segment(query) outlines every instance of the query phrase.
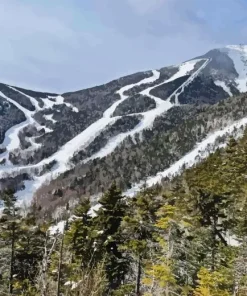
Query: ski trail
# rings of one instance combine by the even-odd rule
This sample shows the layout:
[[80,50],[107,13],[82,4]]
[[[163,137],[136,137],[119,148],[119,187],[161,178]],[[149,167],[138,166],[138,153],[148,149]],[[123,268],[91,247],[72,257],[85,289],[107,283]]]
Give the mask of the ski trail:
[[[192,82],[193,80],[199,73],[207,64],[209,60],[205,60],[205,62],[191,77],[186,80],[184,84],[180,85],[166,101],[162,100],[159,98],[150,94],[151,90],[159,86],[172,81],[185,75],[189,72],[193,70],[195,66],[200,60],[195,60],[183,63],[179,68],[178,72],[174,74],[171,78],[157,85],[148,88],[142,91],[140,94],[148,96],[153,99],[156,103],[156,108],[150,110],[145,112],[130,114],[133,115],[140,115],[144,117],[139,124],[135,128],[128,132],[119,134],[116,136],[110,139],[106,145],[93,155],[87,159],[83,160],[83,163],[86,163],[91,160],[104,157],[113,152],[118,145],[122,143],[124,139],[125,139],[129,136],[133,137],[135,134],[140,133],[145,129],[151,128],[155,119],[156,118],[164,113],[174,106],[170,101],[173,95],[182,87]],[[127,98],[125,97],[122,91],[123,100]]]
[[119,104],[120,104],[130,96],[124,95],[124,92],[134,87],[143,84],[151,83],[156,81],[160,77],[160,73],[156,70],[153,70],[153,76],[148,78],[146,78],[137,83],[128,85],[123,87],[118,91],[116,93],[120,95],[120,100],[116,101],[118,102],[113,103],[113,105],[105,111],[103,117],[108,118],[112,116],[115,110]]
[[0,96],[1,96],[14,105],[25,114],[26,120],[23,122],[19,124],[12,127],[6,132],[4,141],[3,142],[0,146],[1,147],[5,147],[7,151],[2,154],[1,155],[1,160],[9,156],[9,152],[12,151],[20,146],[20,140],[18,136],[18,133],[24,128],[29,125],[33,123],[33,119],[32,116],[33,112],[28,110],[15,101],[5,95],[0,91]]
[[[140,85],[144,83],[149,83],[154,81],[158,79],[159,75],[157,71],[153,71],[153,76],[149,78],[146,78],[135,84],[125,86],[118,91],[120,95],[120,99],[111,106],[104,112],[103,117],[92,124],[86,129],[64,145],[55,153],[51,156],[34,165],[20,166],[9,166],[1,167],[0,178],[4,178],[8,176],[15,176],[24,173],[35,174],[37,175],[42,170],[44,166],[56,160],[56,165],[48,172],[41,176],[34,176],[33,180],[25,181],[25,189],[21,191],[17,192],[17,197],[21,199],[30,199],[35,191],[43,184],[58,176],[68,170],[72,166],[69,162],[72,155],[85,147],[91,143],[107,125],[114,123],[119,117],[110,117],[114,112],[116,108],[121,102],[127,98],[123,93],[127,90],[135,86]],[[26,115],[30,117],[31,112]],[[11,98],[9,101],[12,102]]]
[[24,93],[13,87],[8,85],[9,88],[17,92],[30,99],[31,102],[35,108],[36,111],[41,110],[41,108],[38,103],[38,101],[34,98]]
[[[187,87],[198,75],[208,64],[211,60],[212,59],[206,59],[204,64],[196,71],[191,75],[191,77],[187,80],[175,91],[174,92],[170,97],[170,100],[175,94],[175,105],[179,105],[179,103],[178,98],[180,94],[184,92],[186,86]],[[181,89],[181,90],[178,94],[178,90]]]
[[[71,156],[88,145],[99,135],[101,131],[105,129],[107,125],[114,123],[121,116],[112,117],[112,115],[119,104],[129,97],[123,93],[134,87],[143,84],[155,82],[160,77],[160,73],[154,69],[152,77],[146,78],[137,83],[122,87],[117,93],[120,95],[120,99],[114,103],[103,113],[103,117],[92,124],[86,129],[61,147],[58,151],[49,157],[34,165],[18,166],[7,166],[1,167],[0,178],[11,176],[13,177],[23,173],[33,174],[33,180],[25,181],[25,189],[21,191],[17,192],[17,197],[22,200],[30,200],[36,190],[43,184],[57,177],[72,167],[70,160]],[[162,114],[174,105],[170,102],[170,96],[165,102],[159,98],[152,96],[156,103],[156,108],[140,114],[144,117],[141,121],[135,128],[128,132],[118,135],[110,140],[105,147],[85,161],[96,158],[105,156],[112,152],[127,136],[131,136],[144,130],[151,127],[156,117]],[[187,74],[189,71],[193,70],[196,64],[200,60],[193,60],[195,61],[185,62],[180,66],[178,72],[174,74],[171,78],[162,83],[162,84],[176,79]],[[32,116],[33,112],[27,110],[11,99],[4,96],[7,100],[23,111],[28,120],[34,122]],[[43,99],[48,106],[53,108],[53,105],[64,104],[64,98],[58,95],[55,102],[51,101],[48,99]],[[44,166],[55,161],[55,164],[51,170],[41,176],[37,176],[42,170]],[[191,77],[190,82],[193,80],[203,67],[203,66]],[[142,93],[151,96],[149,93],[152,88],[145,89]],[[207,61],[204,64],[205,67]]]
[[147,178],[146,182],[142,181],[137,184],[134,184],[131,189],[123,193],[128,196],[134,196],[137,192],[141,190],[141,189],[144,184],[150,187],[156,184],[161,182],[163,178],[167,177],[171,178],[180,173],[183,166],[190,167],[199,162],[199,160],[205,159],[208,155],[217,149],[217,148],[225,146],[225,144],[221,144],[217,146],[212,147],[214,144],[217,138],[228,134],[232,134],[235,129],[239,129],[243,124],[243,126],[247,125],[247,117],[237,121],[223,129],[215,131],[214,133],[210,135],[201,142],[197,144],[193,150],[188,153],[179,160],[173,164],[167,169],[161,172],[159,172],[154,176]]
[[[35,113],[35,111],[31,111],[20,105],[19,103],[8,97],[0,91],[0,96],[1,96],[9,102],[16,106],[19,110],[23,112],[26,118],[27,119],[19,124],[15,125],[8,130],[7,130],[5,134],[5,138],[3,142],[0,146],[2,148],[6,147],[6,151],[2,154],[0,156],[0,161],[6,158],[7,163],[6,161],[5,167],[12,167],[14,168],[15,166],[9,162],[9,153],[20,147],[20,140],[18,135],[21,130],[30,125],[35,124],[36,128],[40,129],[44,128],[45,132],[50,132],[51,130],[47,128],[42,126],[35,120],[34,120],[33,116]],[[36,143],[35,144],[31,138],[30,144],[34,143],[34,149],[38,147]],[[1,172],[5,169],[1,167]],[[11,89],[16,90],[15,88],[10,87]]]
[[35,112],[28,110],[12,99],[8,97],[0,91],[0,96],[1,96],[14,105],[20,110],[24,113],[27,119],[31,119],[32,118],[32,114]]

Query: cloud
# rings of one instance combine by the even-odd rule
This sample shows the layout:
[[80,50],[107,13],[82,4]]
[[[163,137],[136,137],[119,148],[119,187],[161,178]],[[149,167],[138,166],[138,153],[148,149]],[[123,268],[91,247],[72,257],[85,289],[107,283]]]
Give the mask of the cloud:
[[36,0],[1,0],[0,5],[0,34],[1,38],[0,55],[0,82],[6,82],[10,84],[50,91],[63,92],[93,86],[136,71],[158,68],[183,61],[202,54],[208,50],[225,44],[246,42],[246,18],[247,14],[245,0],[136,0],[92,0],[88,1],[74,0]]

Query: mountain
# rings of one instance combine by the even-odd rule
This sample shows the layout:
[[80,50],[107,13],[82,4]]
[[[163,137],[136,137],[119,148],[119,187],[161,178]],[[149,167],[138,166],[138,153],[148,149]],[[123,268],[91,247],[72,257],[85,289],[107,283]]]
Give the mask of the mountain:
[[35,193],[41,204],[47,204],[47,198],[50,208],[59,202],[82,195],[96,195],[107,188],[113,180],[130,195],[141,187],[145,181],[150,185],[178,172],[181,168],[205,157],[218,146],[223,146],[229,133],[237,135],[242,131],[247,118],[247,46],[241,45],[212,50],[207,53],[178,65],[166,67],[155,70],[137,73],[120,78],[100,86],[62,94],[38,92],[0,83],[0,189],[14,188],[20,200],[32,198]]

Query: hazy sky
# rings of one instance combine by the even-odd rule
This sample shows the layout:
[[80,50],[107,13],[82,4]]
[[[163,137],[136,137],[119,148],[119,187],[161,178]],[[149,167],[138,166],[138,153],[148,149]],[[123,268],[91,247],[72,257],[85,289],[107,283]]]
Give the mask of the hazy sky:
[[0,0],[0,81],[34,89],[61,92],[80,89],[107,82],[115,78],[138,71],[159,68],[163,66],[177,63],[204,53],[210,49],[228,44],[247,43],[247,0]]

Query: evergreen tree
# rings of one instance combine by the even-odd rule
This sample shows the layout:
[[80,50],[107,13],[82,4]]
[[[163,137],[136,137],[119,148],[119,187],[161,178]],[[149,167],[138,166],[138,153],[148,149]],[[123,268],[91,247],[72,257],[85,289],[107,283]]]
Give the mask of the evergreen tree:
[[15,286],[20,292],[25,293],[30,293],[26,295],[28,295],[37,291],[36,286],[37,276],[43,256],[43,244],[45,237],[45,233],[41,226],[37,225],[35,217],[32,213],[28,213],[27,217],[23,217],[21,222],[19,235],[18,239],[16,243],[16,249],[15,262],[14,267],[16,276],[15,279]]
[[10,251],[8,263],[9,269],[8,276],[9,274],[8,284],[9,288],[8,289],[10,295],[14,294],[14,276],[15,272],[16,252],[16,243],[18,239],[20,232],[20,218],[19,212],[18,214],[19,209],[16,205],[16,198],[13,191],[9,190],[4,192],[1,196],[1,200],[3,201],[3,205],[4,207],[0,222],[0,234],[1,238],[5,243],[9,247]]
[[157,195],[154,189],[145,188],[135,197],[129,201],[129,205],[128,210],[124,218],[121,226],[122,232],[124,236],[124,243],[122,249],[130,256],[130,260],[133,261],[133,265],[136,269],[131,272],[135,277],[135,291],[136,295],[140,295],[141,291],[141,280],[142,276],[141,271],[143,268],[144,261],[150,258],[150,252],[154,252],[154,247],[153,238],[155,230],[154,224],[156,220],[156,213],[160,205],[160,201],[156,197]]
[[94,226],[94,230],[96,234],[94,241],[94,250],[96,258],[100,261],[104,258],[105,262],[105,266],[106,274],[109,284],[109,291],[116,290],[124,281],[129,268],[129,264],[124,256],[122,251],[120,250],[120,246],[123,241],[122,235],[120,229],[121,223],[125,215],[126,207],[126,203],[123,196],[118,188],[114,182],[107,192],[100,198],[99,203],[101,207],[97,212],[97,216],[95,217],[93,222]]
[[89,264],[93,264],[94,258],[93,242],[92,233],[92,217],[88,213],[91,206],[89,198],[83,198],[76,207],[74,213],[73,219],[69,224],[69,228],[65,235],[65,245],[69,248],[72,257],[71,260],[72,263],[78,263],[81,269],[87,268]]

